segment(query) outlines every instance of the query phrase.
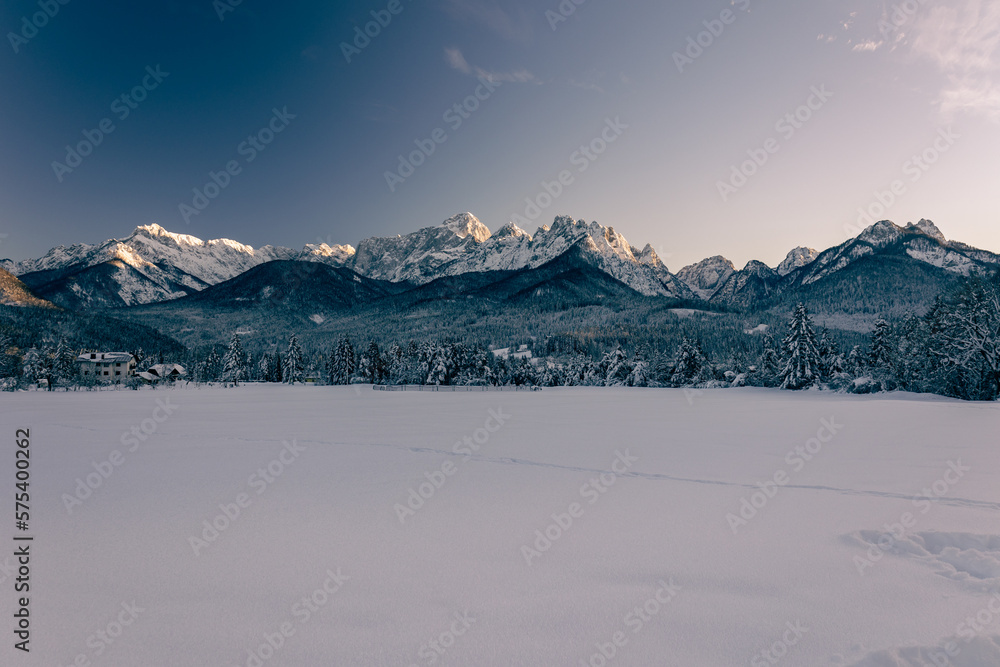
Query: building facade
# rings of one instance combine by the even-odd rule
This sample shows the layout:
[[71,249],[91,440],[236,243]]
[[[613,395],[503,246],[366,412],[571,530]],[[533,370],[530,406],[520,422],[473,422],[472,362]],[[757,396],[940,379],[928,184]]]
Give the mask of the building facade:
[[94,378],[98,381],[115,383],[120,382],[134,375],[136,366],[136,359],[132,354],[121,352],[103,352],[80,354],[76,360],[80,367],[80,373],[83,378]]

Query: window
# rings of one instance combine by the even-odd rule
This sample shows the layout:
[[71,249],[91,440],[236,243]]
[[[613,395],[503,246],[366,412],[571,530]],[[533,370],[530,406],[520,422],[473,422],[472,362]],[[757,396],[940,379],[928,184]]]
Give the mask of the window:
[[109,373],[108,371],[104,371],[103,374],[104,375],[106,376],[110,374]]
[[116,371],[115,374],[116,376],[120,376],[121,374],[121,372],[120,371]]

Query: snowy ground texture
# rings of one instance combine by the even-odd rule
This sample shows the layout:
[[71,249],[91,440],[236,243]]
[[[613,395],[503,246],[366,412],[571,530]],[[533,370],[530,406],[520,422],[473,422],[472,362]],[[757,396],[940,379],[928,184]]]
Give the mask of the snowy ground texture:
[[[515,393],[383,393],[364,388],[246,386],[130,392],[2,394],[4,507],[13,506],[15,428],[32,428],[32,639],[30,656],[15,651],[9,627],[0,656],[2,665],[242,666],[301,665],[684,665],[997,666],[1000,655],[1000,406],[901,394],[865,397],[756,390],[557,389]],[[0,556],[0,610],[10,623],[15,603],[10,557]]]

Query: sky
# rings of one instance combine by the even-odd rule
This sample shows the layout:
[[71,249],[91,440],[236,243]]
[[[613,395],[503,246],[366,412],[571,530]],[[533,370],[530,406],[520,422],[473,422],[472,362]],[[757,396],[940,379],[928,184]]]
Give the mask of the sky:
[[948,238],[1000,252],[1000,0],[908,0],[899,4],[860,0],[742,0],[718,2],[643,0],[377,0],[351,3],[208,0],[147,3],[4,0],[0,19],[0,256],[18,260],[42,255],[52,246],[125,237],[138,225],[152,224],[201,238],[230,238],[252,245],[356,244],[363,238],[407,233],[469,210],[493,231],[512,220],[531,233],[560,214],[612,226],[637,247],[652,244],[671,270],[720,253],[740,266],[754,258],[775,266],[793,246],[830,248],[877,220],[933,220]]

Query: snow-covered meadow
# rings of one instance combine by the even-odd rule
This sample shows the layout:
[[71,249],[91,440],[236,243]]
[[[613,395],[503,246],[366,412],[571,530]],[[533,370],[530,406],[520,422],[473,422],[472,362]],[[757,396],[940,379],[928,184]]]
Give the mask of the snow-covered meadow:
[[[385,393],[368,388],[246,386],[145,391],[2,394],[4,504],[14,504],[14,429],[31,428],[32,486],[31,655],[14,652],[10,629],[0,655],[4,665],[399,665],[866,665],[1000,665],[1000,406],[904,394],[867,396],[761,390],[550,389],[541,392]],[[10,620],[14,607],[12,557],[0,557],[0,611]]]

